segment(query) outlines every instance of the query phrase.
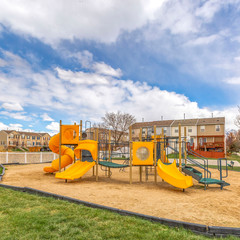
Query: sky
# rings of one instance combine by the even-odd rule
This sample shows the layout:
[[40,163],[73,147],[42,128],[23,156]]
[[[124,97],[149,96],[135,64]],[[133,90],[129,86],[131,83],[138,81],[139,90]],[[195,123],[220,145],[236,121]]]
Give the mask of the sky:
[[90,120],[92,124],[99,123],[106,112],[122,112],[134,115],[137,121],[152,121],[164,119],[183,119],[185,113],[185,118],[226,117],[226,130],[235,129],[234,120],[238,112],[240,84],[240,0],[147,0],[114,0],[70,0],[0,0],[0,129],[11,129],[54,133],[58,132],[60,118],[64,124]]

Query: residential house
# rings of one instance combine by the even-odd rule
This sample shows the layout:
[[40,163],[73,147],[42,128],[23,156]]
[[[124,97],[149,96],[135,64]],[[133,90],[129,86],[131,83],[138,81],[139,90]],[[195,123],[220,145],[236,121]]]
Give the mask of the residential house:
[[40,146],[38,147],[48,146],[49,141],[51,137],[50,136],[48,133],[43,133],[27,132],[12,130],[1,130],[0,133],[0,146],[2,146],[8,149],[8,148],[21,147],[33,147]]
[[203,156],[216,158],[220,157],[224,157],[226,152],[225,147],[225,117],[219,117],[217,118],[208,118],[190,119],[172,120],[168,120],[148,122],[139,122],[132,125],[132,129],[133,141],[138,141],[139,139],[140,128],[142,128],[142,134],[143,138],[147,136],[148,137],[152,137],[154,133],[154,125],[156,125],[158,136],[164,129],[164,135],[169,137],[171,143],[175,137],[176,141],[179,134],[179,124],[181,124],[181,136],[184,137],[184,129],[186,126],[186,133],[188,145],[192,150],[196,151]]

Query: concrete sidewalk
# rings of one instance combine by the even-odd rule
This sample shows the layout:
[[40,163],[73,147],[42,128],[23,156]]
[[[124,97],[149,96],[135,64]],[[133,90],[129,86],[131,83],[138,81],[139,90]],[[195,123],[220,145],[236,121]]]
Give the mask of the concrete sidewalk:
[[[208,162],[209,165],[217,165],[217,158],[216,160],[214,159],[209,159]],[[236,167],[240,167],[240,163],[238,161],[234,160],[232,160],[234,163],[234,165],[232,166]],[[196,161],[202,164],[203,164],[203,161],[200,159],[193,159]],[[225,166],[226,163],[224,162],[226,161],[222,161],[222,166]],[[171,163],[172,162],[173,162],[174,159],[169,159]],[[230,164],[231,160],[230,162],[229,159],[227,163]],[[182,162],[184,162],[184,159],[182,159]]]

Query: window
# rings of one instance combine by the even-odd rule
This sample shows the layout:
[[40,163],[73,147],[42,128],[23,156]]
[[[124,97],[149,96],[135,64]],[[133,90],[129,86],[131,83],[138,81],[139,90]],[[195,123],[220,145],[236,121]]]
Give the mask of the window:
[[47,137],[43,137],[43,140],[47,139],[45,138]]
[[142,130],[142,134],[145,134],[145,130],[147,129],[143,128]]
[[32,136],[33,141],[35,138],[35,136]]
[[30,139],[30,136],[27,136],[27,139]]
[[152,127],[150,127],[146,130],[148,131],[148,135],[152,135],[150,134],[154,132]]
[[204,132],[205,130],[205,126],[200,126],[200,132]]
[[164,127],[164,132],[166,135],[167,131],[167,127]]
[[14,138],[14,136],[15,135],[11,134],[10,133],[9,138]]
[[190,146],[193,146],[194,140],[193,138],[190,138]]
[[192,132],[192,127],[189,127],[188,130],[189,133]]
[[25,135],[22,135],[21,138],[24,139],[25,139]]
[[199,143],[201,147],[203,144],[203,139],[201,138],[199,138]]
[[38,135],[37,140],[40,140],[40,136],[39,137]]
[[216,125],[216,128],[215,128],[218,133],[220,130],[220,125]]
[[203,142],[206,143],[207,142],[207,138],[203,138]]
[[178,128],[175,128],[175,133],[178,133]]

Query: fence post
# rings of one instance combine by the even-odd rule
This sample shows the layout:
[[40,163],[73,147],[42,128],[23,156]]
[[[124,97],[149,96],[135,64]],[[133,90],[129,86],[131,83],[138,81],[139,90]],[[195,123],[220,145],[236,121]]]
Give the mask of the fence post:
[[8,150],[6,153],[6,163],[8,163]]
[[42,152],[40,152],[40,161],[42,164]]
[[25,152],[25,163],[27,163],[27,152]]

